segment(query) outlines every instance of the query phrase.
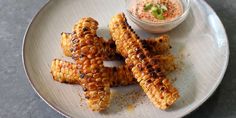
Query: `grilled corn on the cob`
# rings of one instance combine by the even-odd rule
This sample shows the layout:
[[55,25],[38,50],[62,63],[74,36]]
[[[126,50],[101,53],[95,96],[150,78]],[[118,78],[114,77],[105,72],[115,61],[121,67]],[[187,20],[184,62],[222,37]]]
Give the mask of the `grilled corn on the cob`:
[[84,90],[87,101],[88,106],[94,111],[101,111],[108,107],[109,106],[110,96],[110,87],[109,76],[107,72],[107,67],[106,69],[103,65],[104,55],[105,55],[103,50],[101,50],[103,46],[104,42],[104,40],[96,35],[96,31],[98,27],[98,22],[96,21],[92,18],[88,17],[89,18],[82,18],[79,22],[75,24],[74,28],[74,32],[72,36],[72,47],[71,49],[72,53],[72,57],[75,61],[78,66],[78,68],[80,71],[80,75],[82,86]]
[[137,80],[144,91],[155,106],[160,108],[161,109],[166,109],[176,101],[179,96],[179,94],[176,88],[172,86],[170,82],[166,77],[161,71],[159,65],[154,63],[153,59],[150,58],[150,55],[148,51],[144,49],[144,48],[140,40],[138,40],[139,38],[134,32],[131,27],[127,24],[127,21],[123,13],[113,16],[109,24],[109,27],[112,38],[115,42],[117,50],[123,57],[125,57],[126,64],[130,66],[134,76]]
[[[52,61],[51,68],[51,73],[53,77],[53,79],[62,83],[77,84],[84,84],[80,82],[84,79],[80,77],[80,72],[76,64],[67,61],[63,61],[59,59],[55,59]],[[118,67],[108,68],[108,69],[107,73],[109,74],[110,84],[111,87],[120,86],[124,86],[135,83],[136,81],[133,77],[133,76],[130,69],[128,69],[128,67],[124,65],[122,65]]]

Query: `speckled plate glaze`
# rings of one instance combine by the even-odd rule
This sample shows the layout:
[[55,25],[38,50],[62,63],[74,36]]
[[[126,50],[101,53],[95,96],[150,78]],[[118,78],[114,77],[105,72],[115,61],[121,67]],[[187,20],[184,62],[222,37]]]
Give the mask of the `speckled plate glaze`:
[[[181,69],[172,74],[177,80],[173,83],[180,91],[181,98],[167,111],[162,111],[156,108],[151,104],[138,85],[134,85],[126,87],[111,88],[113,93],[110,107],[104,113],[98,113],[90,111],[86,106],[83,96],[82,90],[79,86],[75,85],[62,84],[53,80],[49,71],[51,61],[55,58],[70,60],[69,58],[64,57],[60,45],[60,32],[70,32],[74,23],[79,19],[86,16],[91,16],[99,21],[99,27],[98,36],[109,37],[108,27],[108,23],[112,15],[125,10],[125,0],[73,0],[69,1],[63,0],[51,0],[45,5],[33,19],[26,32],[23,44],[23,61],[29,81],[36,92],[47,104],[60,113],[65,116],[73,117],[100,118],[145,118],[166,118],[181,117],[189,113],[198,107],[211,96],[223,78],[228,62],[229,55],[228,40],[223,26],[217,15],[215,13],[203,0],[192,0],[190,13],[187,18],[182,24],[172,31],[167,33],[171,38],[171,43],[173,47],[173,52],[181,61]],[[142,38],[153,36],[157,36],[154,34],[150,34],[140,29],[129,20],[128,21],[129,23]]]

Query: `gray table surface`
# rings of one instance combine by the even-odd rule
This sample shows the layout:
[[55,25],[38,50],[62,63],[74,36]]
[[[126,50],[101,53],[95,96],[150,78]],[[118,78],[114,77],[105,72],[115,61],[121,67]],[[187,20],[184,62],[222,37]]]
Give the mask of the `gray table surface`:
[[[37,118],[64,117],[52,109],[45,103],[41,100],[31,87],[26,78],[23,68],[21,56],[21,52],[22,44],[24,33],[29,23],[34,15],[48,0],[0,0],[0,68],[0,117],[3,118]],[[201,106],[196,110],[187,116],[186,117],[192,118],[197,118],[201,117],[206,118],[220,118],[222,117],[227,118],[236,117],[236,72],[234,72],[236,69],[236,59],[236,0],[205,0],[209,3],[219,16],[225,26],[229,41],[230,51],[230,59],[228,68],[226,73],[222,82],[214,94]]]

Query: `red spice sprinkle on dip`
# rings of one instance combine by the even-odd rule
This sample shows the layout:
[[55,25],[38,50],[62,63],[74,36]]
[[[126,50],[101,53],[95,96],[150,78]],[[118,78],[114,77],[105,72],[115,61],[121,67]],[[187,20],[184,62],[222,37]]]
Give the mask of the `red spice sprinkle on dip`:
[[133,15],[140,19],[144,21],[158,23],[169,21],[179,16],[183,13],[183,8],[181,2],[178,0],[137,0],[136,4],[133,5],[130,10]]

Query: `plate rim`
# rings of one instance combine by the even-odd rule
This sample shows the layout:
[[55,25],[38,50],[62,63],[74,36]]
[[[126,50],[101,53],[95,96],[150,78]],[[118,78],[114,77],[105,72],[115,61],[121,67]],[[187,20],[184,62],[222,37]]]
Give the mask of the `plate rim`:
[[[213,87],[206,96],[199,100],[199,102],[188,111],[176,117],[183,117],[190,114],[191,113],[196,110],[211,97],[218,87],[222,81],[226,72],[228,66],[230,53],[229,46],[228,37],[224,26],[221,20],[212,7],[204,0],[198,0],[196,1],[201,2],[209,8],[209,10],[218,18],[215,20],[218,20],[220,24],[219,25],[223,28],[223,32],[224,36],[226,39],[226,60],[224,64],[223,65],[222,72],[219,76],[219,79],[218,79]],[[70,117],[72,116],[65,112],[60,110],[61,109],[56,106],[53,106],[47,99],[40,94],[39,89],[38,91],[35,87],[35,84],[32,82],[30,77],[28,74],[28,70],[25,63],[25,44],[28,33],[31,27],[35,20],[39,15],[49,4],[53,0],[48,0],[35,14],[31,19],[28,25],[24,34],[22,45],[22,62],[24,71],[27,79],[33,89],[38,96],[49,106],[55,111],[65,117]]]
[[25,46],[26,38],[31,27],[33,23],[38,16],[42,11],[44,9],[48,6],[51,1],[52,0],[48,0],[45,4],[40,7],[42,8],[39,8],[39,9],[31,19],[28,25],[24,34],[22,45],[22,60],[24,71],[28,81],[30,84],[30,85],[38,96],[51,108],[58,113],[65,117],[72,117],[67,113],[62,111],[58,108],[55,106],[54,106],[48,101],[47,100],[45,97],[43,97],[35,87],[34,83],[31,80],[28,74],[28,70],[25,63]]

